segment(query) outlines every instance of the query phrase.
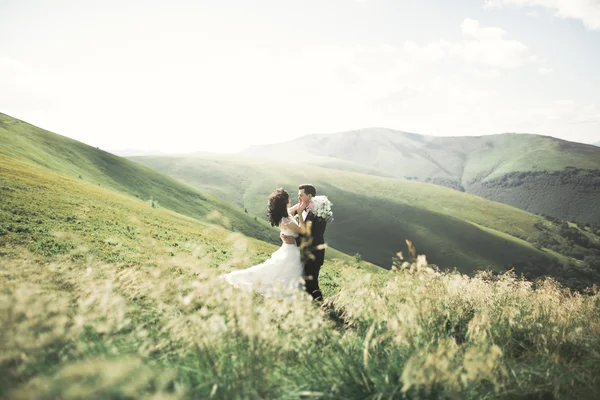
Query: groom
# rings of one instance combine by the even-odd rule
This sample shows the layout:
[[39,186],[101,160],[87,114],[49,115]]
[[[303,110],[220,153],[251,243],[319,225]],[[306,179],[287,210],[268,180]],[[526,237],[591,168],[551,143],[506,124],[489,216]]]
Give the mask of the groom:
[[324,243],[324,234],[327,222],[325,219],[318,217],[307,208],[312,198],[317,195],[315,187],[309,184],[303,184],[298,187],[298,204],[293,207],[289,210],[292,214],[296,214],[299,208],[304,210],[297,218],[301,218],[305,222],[311,222],[310,234],[303,235],[296,239],[292,237],[281,234],[281,238],[285,243],[292,244],[296,241],[298,247],[304,242],[308,247],[310,254],[303,260],[304,266],[304,278],[306,291],[312,296],[314,300],[323,301],[322,294],[318,284],[318,278],[321,266],[323,265],[325,252]]

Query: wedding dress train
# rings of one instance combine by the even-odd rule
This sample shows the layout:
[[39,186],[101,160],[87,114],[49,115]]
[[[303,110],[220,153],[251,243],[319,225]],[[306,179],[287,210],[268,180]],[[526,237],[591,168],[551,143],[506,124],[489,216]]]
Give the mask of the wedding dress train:
[[[235,287],[242,289],[255,291],[266,297],[272,297],[285,298],[297,294],[298,290],[302,289],[303,279],[303,266],[301,261],[300,252],[296,244],[289,244],[283,243],[281,247],[271,255],[269,259],[262,263],[244,270],[239,270],[220,276]],[[287,236],[298,237],[298,234],[287,228],[291,224],[297,224],[291,217],[284,217],[279,225],[280,231]]]

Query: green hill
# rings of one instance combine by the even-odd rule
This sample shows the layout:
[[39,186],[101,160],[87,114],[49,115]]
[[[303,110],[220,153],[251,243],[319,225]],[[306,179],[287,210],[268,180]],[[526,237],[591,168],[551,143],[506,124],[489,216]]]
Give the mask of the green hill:
[[[151,205],[134,197],[103,188],[97,185],[12,158],[0,154],[0,192],[2,196],[0,207],[0,256],[18,260],[28,253],[44,258],[65,258],[71,261],[92,260],[131,264],[157,263],[157,258],[169,263],[168,258],[196,254],[215,261],[210,266],[216,267],[232,256],[227,244],[228,237],[235,234],[218,224],[208,224],[164,208],[155,208]],[[251,238],[248,242],[248,252],[254,259],[263,257],[277,247]]]
[[549,215],[563,219],[572,220],[588,223],[600,224],[600,169],[588,170],[568,167],[561,171],[544,171],[516,172],[505,174],[504,176],[472,184],[469,188],[470,192],[479,196],[514,206],[532,212]]
[[217,222],[232,230],[238,231],[250,236],[273,243],[280,243],[277,232],[263,221],[254,219],[241,209],[210,195],[128,160],[76,141],[39,128],[4,114],[0,114],[0,154],[26,163],[62,173],[85,181],[148,201],[153,200],[155,204],[189,216],[207,221]]
[[[2,198],[0,205],[0,257],[19,258],[24,250],[42,257],[66,256],[73,261],[86,259],[90,256],[97,260],[138,264],[157,261],[148,255],[170,258],[184,254],[211,261],[211,266],[217,266],[230,259],[239,267],[247,267],[262,261],[272,252],[277,249],[275,245],[251,238],[247,239],[239,233],[229,230],[229,225],[222,222],[228,215],[208,219],[204,222],[161,207],[157,208],[146,202],[127,195],[103,188],[97,185],[12,158],[0,155],[0,191]],[[329,249],[328,259],[354,260],[354,259],[333,249]],[[363,261],[362,267],[372,271],[378,268]],[[263,221],[257,222],[253,225],[262,225]]]
[[[571,142],[545,136],[526,134],[504,134],[473,137],[433,137],[379,128],[373,128],[340,133],[305,136],[286,143],[253,147],[243,155],[274,160],[284,160],[292,148],[295,158],[319,166],[429,182],[479,195],[486,198],[518,207],[534,213],[543,213],[563,219],[573,219],[585,222],[600,223],[600,192],[596,189],[600,183],[594,172],[600,170],[600,150],[595,146]],[[502,193],[503,182],[515,173],[528,173],[530,182],[535,180],[535,184],[528,184],[512,189],[510,196]],[[541,201],[543,197],[551,197],[561,202],[568,202],[574,195],[580,204],[563,208],[558,204]],[[584,185],[570,173],[573,168],[578,170],[579,176],[588,175]],[[540,191],[538,187],[546,187],[546,191]],[[359,171],[359,165],[366,170]]]
[[[352,258],[326,261],[321,277],[326,302],[318,308],[304,295],[290,301],[267,299],[227,286],[216,276],[233,269],[247,267],[265,259],[277,246],[229,230],[199,212],[198,218],[184,215],[108,187],[120,178],[96,174],[104,185],[78,178],[80,169],[50,152],[34,147],[35,137],[23,144],[36,153],[37,163],[24,156],[18,148],[8,149],[3,140],[0,163],[0,399],[163,398],[167,399],[230,398],[345,399],[386,398],[593,398],[599,392],[600,317],[597,311],[600,294],[583,295],[558,288],[554,282],[537,282],[536,287],[509,274],[497,277],[488,272],[471,278],[457,273],[441,273],[420,260],[407,266],[396,259],[393,273]],[[404,181],[406,212],[417,212],[423,221],[436,215],[438,226],[452,213],[464,212],[465,205],[483,207],[470,210],[474,221],[485,223],[486,214],[501,228],[529,231],[527,219],[535,216],[499,205],[443,188]],[[390,206],[402,207],[395,192],[397,180],[314,168],[326,180],[337,178],[330,187],[340,223],[353,217],[356,207],[344,215],[341,193],[353,201],[361,199],[374,217]],[[251,191],[217,183],[236,172],[239,184],[291,173],[274,165],[216,159],[217,169],[205,173],[213,186],[242,202],[265,204],[260,183]],[[459,245],[467,223],[496,246],[495,236],[504,237],[508,243],[520,243],[511,236],[476,223],[449,218],[456,227],[448,240]],[[122,164],[126,171],[147,171],[145,186],[129,190],[169,190],[186,200],[185,193],[155,172]],[[541,240],[558,240],[553,224],[541,220],[533,230],[546,235]],[[560,233],[581,242],[589,237],[568,224]],[[358,193],[365,190],[385,202],[373,206],[369,196],[339,189],[334,185],[347,186]],[[213,204],[207,195],[207,208],[229,212],[222,201]],[[41,162],[74,172],[68,174],[42,167]],[[296,172],[308,180],[311,170]],[[414,229],[432,229],[415,223]],[[87,173],[96,171],[92,160]],[[420,196],[428,188],[431,198]],[[443,208],[439,199],[449,197]],[[437,205],[438,213],[427,211]],[[54,136],[47,136],[51,148]]]
[[174,212],[76,178],[0,154],[0,372],[0,397],[13,399],[150,398],[194,399],[199,398],[342,398],[346,399],[395,398],[401,393],[410,398],[456,398],[523,397],[593,398],[600,388],[598,373],[600,341],[598,308],[599,295],[571,294],[550,282],[537,285],[537,289],[514,277],[485,274],[471,278],[454,273],[442,275],[421,262],[389,272],[362,262],[327,262],[321,274],[326,302],[321,309],[302,296],[294,301],[269,300],[228,286],[216,279],[217,274],[257,263],[273,251],[274,246]]
[[[152,165],[152,169],[1,114],[0,137],[3,144],[0,151],[7,159],[69,175],[79,181],[116,191],[206,222],[219,224],[231,230],[278,245],[277,232],[264,221],[266,196],[276,187],[284,186],[294,192],[298,182],[311,180],[335,202],[337,221],[328,227],[327,238],[332,247],[327,253],[329,258],[348,257],[333,249],[338,249],[347,254],[358,254],[365,260],[388,269],[398,251],[406,251],[406,239],[412,240],[420,252],[427,254],[430,261],[444,268],[469,272],[483,268],[501,271],[514,266],[521,272],[535,271],[532,277],[547,274],[560,277],[561,267],[556,263],[581,262],[591,254],[579,252],[575,262],[564,238],[558,236],[558,227],[533,215],[499,204],[442,187],[392,178],[369,175],[369,167],[342,161],[346,165],[358,166],[360,173],[317,167],[299,169],[292,164],[263,162],[235,157],[152,157],[139,159]],[[571,286],[585,286],[595,279],[583,275],[581,282]],[[161,175],[155,169],[172,176]]]
[[456,268],[464,273],[487,267],[500,272],[512,266],[522,271],[525,265],[541,265],[546,274],[559,274],[557,261],[564,262],[565,257],[557,257],[556,253],[537,248],[526,240],[537,236],[541,230],[560,241],[556,226],[537,216],[506,205],[489,201],[479,197],[435,185],[316,167],[306,167],[248,159],[236,156],[165,156],[161,157],[135,157],[134,160],[192,185],[200,187],[260,215],[266,196],[275,187],[283,187],[294,193],[299,183],[312,182],[320,193],[328,195],[334,205],[335,221],[328,226],[326,236],[328,243],[348,254],[358,253],[366,260],[386,268],[390,266],[396,251],[406,250],[405,239],[413,241],[419,252],[427,255],[429,261],[447,269]]

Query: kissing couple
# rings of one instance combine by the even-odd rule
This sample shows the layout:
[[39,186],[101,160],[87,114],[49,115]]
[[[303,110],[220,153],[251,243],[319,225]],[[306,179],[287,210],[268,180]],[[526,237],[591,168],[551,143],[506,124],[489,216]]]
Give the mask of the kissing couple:
[[317,196],[315,186],[308,184],[298,186],[298,203],[292,207],[289,195],[284,189],[278,189],[271,193],[268,200],[268,208],[267,213],[270,224],[279,228],[282,241],[282,246],[272,254],[270,258],[264,262],[244,270],[239,270],[220,276],[235,287],[255,291],[266,297],[275,297],[284,298],[293,296],[303,288],[317,301],[324,300],[318,283],[320,269],[324,262],[325,250],[325,244],[324,235],[328,221],[332,221],[331,203],[326,196]]

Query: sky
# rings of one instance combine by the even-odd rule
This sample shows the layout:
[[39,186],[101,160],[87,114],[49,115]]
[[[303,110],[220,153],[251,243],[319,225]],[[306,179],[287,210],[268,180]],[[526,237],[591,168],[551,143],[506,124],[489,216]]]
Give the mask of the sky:
[[381,127],[435,136],[487,135],[508,132],[535,133],[590,144],[600,139],[600,0],[317,0],[289,1],[285,0],[61,1],[0,0],[0,112],[105,150],[133,149],[169,153],[212,152],[233,153],[254,145],[282,142],[307,134],[328,133],[372,127]]

